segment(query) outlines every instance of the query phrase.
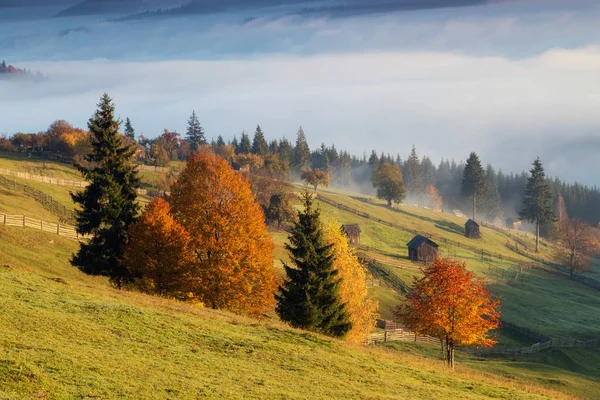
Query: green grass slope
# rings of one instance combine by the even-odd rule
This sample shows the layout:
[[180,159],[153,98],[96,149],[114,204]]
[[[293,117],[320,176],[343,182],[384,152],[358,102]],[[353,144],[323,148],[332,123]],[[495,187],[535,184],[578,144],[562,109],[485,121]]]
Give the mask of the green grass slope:
[[[461,367],[455,372],[446,371],[439,361],[391,349],[354,346],[305,332],[290,329],[274,321],[260,321],[136,293],[115,290],[102,278],[85,276],[69,265],[68,258],[76,248],[75,242],[27,229],[0,227],[0,383],[0,398],[14,399],[31,398],[67,399],[78,398],[144,398],[153,399],[176,398],[377,398],[420,399],[443,398],[502,398],[509,399],[568,398],[566,394],[542,387],[526,376],[514,379],[471,368]],[[580,377],[580,386],[594,385]]]

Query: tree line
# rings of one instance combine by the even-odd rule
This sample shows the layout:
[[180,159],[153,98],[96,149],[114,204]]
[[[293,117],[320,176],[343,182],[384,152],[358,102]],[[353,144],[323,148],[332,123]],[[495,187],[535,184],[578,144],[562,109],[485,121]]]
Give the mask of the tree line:
[[[244,132],[227,141],[220,134],[209,142],[197,115],[194,111],[188,120],[186,132],[182,134],[166,129],[155,138],[149,138],[142,134],[138,135],[128,117],[121,126],[126,142],[134,146],[134,158],[141,163],[165,167],[171,160],[184,160],[200,146],[208,145],[217,153],[231,161],[235,156],[242,161],[235,166],[256,168],[258,160],[252,157],[259,156],[270,169],[276,168],[283,174],[299,179],[305,170],[325,172],[332,186],[369,193],[373,191],[372,180],[381,165],[388,164],[399,168],[403,178],[406,201],[434,208],[470,210],[475,206],[481,219],[491,222],[509,223],[518,219],[528,176],[527,172],[516,173],[506,173],[480,161],[484,173],[475,177],[479,189],[462,187],[466,167],[470,172],[471,155],[463,161],[443,159],[436,166],[428,156],[419,156],[414,146],[407,156],[371,152],[369,156],[365,153],[360,157],[324,144],[314,150],[310,148],[302,128],[298,129],[295,140],[291,142],[286,137],[268,140],[259,125],[252,135]],[[16,133],[8,137],[0,137],[0,150],[43,153],[47,152],[81,162],[89,150],[89,132],[74,127],[62,120],[57,120],[46,131],[33,134]],[[556,178],[546,178],[552,194],[552,204],[555,209],[561,196],[569,214],[596,227],[600,221],[600,189],[577,183],[568,183]],[[550,234],[550,228],[543,226],[540,231],[544,237]]]

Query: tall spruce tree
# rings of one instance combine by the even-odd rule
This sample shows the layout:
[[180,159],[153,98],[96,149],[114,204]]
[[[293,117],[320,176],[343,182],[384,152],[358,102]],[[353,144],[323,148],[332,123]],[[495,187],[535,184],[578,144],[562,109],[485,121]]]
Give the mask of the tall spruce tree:
[[476,207],[478,198],[484,200],[487,192],[485,171],[483,169],[479,158],[475,152],[471,152],[463,171],[463,176],[461,188],[461,195],[465,197],[471,198],[473,210],[473,220],[476,220]]
[[252,149],[252,153],[264,157],[269,151],[269,147],[261,128],[258,124],[253,138]]
[[199,146],[207,143],[206,140],[204,131],[194,110],[188,121],[188,126],[186,132],[186,138],[190,144],[190,148],[192,152],[196,152]]
[[294,167],[295,171],[299,174],[302,170],[309,167],[310,159],[311,156],[309,146],[304,132],[301,126],[297,134],[297,138],[296,143],[294,149]]
[[412,194],[420,194],[424,191],[423,178],[422,180],[421,167],[420,162],[416,152],[415,146],[413,145],[411,152],[406,162],[405,173],[404,177],[406,185],[407,191]]
[[244,132],[242,132],[240,142],[236,152],[239,154],[247,154],[251,153],[252,149],[251,143],[248,135]]
[[489,163],[486,169],[486,185],[487,191],[484,203],[484,210],[487,217],[492,223],[495,218],[503,219],[504,211],[498,184],[496,172],[492,166]]
[[125,123],[124,135],[133,140],[135,140],[135,131],[133,127],[129,118],[127,116]]
[[289,242],[286,246],[294,267],[284,265],[287,279],[276,297],[277,302],[276,311],[282,320],[287,322],[295,327],[309,330],[337,337],[343,337],[351,328],[350,316],[345,309],[345,304],[341,303],[339,292],[339,281],[336,277],[337,273],[333,265],[334,256],[331,245],[325,242],[320,220],[320,211],[313,207],[313,201],[310,193],[304,192],[302,198],[304,210],[298,212],[298,220],[291,229],[290,233]]
[[555,217],[552,208],[552,194],[550,186],[546,179],[545,172],[539,157],[534,162],[524,190],[523,199],[523,207],[519,214],[520,219],[536,224],[536,252],[539,252],[540,225],[555,221]]
[[82,235],[91,235],[90,242],[81,242],[79,251],[72,259],[72,264],[84,272],[93,275],[107,275],[118,288],[131,278],[129,271],[121,264],[122,246],[128,241],[128,228],[135,222],[139,207],[136,201],[136,190],[141,184],[136,168],[132,162],[134,151],[132,146],[124,146],[118,132],[120,124],[114,115],[114,104],[108,94],[104,94],[99,103],[98,108],[88,123],[91,139],[92,150],[84,159],[92,166],[75,165],[89,184],[84,190],[71,195],[74,202],[81,207],[76,212],[76,231]]

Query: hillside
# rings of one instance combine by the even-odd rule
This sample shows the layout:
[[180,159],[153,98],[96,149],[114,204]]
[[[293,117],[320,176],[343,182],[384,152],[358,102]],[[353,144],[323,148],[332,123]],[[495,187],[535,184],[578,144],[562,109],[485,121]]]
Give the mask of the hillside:
[[600,388],[597,382],[582,375],[561,372],[554,368],[544,368],[540,373],[526,366],[509,368],[503,363],[472,361],[474,367],[460,367],[455,374],[442,369],[440,362],[422,355],[420,348],[363,348],[288,328],[272,320],[259,321],[130,292],[120,292],[110,287],[105,279],[85,276],[68,264],[69,254],[76,248],[74,242],[24,229],[0,227],[0,295],[2,311],[0,317],[0,397],[14,399],[33,396],[62,399],[78,397],[114,398],[360,398],[502,398],[511,399],[568,398],[543,386],[553,377],[552,387],[573,393],[576,389],[583,398]]
[[[66,380],[63,369],[75,363],[71,355],[80,350],[93,360],[106,339],[118,349],[118,335],[142,347],[135,350],[132,368],[142,372],[144,363],[155,366],[159,386],[170,380],[166,372],[192,368],[184,356],[189,338],[197,328],[212,347],[220,336],[227,338],[228,357],[245,351],[246,347],[237,343],[245,338],[262,350],[260,362],[277,361],[277,368],[297,368],[302,371],[315,369],[327,374],[329,381],[315,397],[328,397],[334,387],[347,388],[347,397],[404,396],[386,386],[388,372],[395,380],[404,382],[406,374],[430,382],[439,380],[426,375],[430,364],[437,365],[437,350],[406,344],[392,344],[386,349],[359,349],[286,329],[272,320],[260,322],[135,294],[113,291],[104,279],[86,277],[69,265],[68,259],[77,244],[54,235],[42,234],[25,228],[8,228],[0,225],[0,265],[9,265],[2,272],[10,302],[17,302],[10,308],[31,319],[23,322],[25,327],[40,321],[37,333],[52,335],[61,347],[61,354],[37,349],[29,350],[40,364],[56,359],[59,364],[55,378]],[[411,206],[386,207],[384,203],[370,196],[333,189],[320,189],[318,198],[325,217],[335,217],[339,223],[358,223],[362,231],[358,255],[369,263],[373,277],[370,281],[371,295],[381,303],[381,317],[391,319],[396,305],[402,301],[401,291],[419,274],[419,265],[408,260],[406,243],[417,233],[429,236],[440,244],[440,253],[464,260],[476,274],[489,280],[494,294],[502,297],[502,320],[555,339],[585,339],[600,336],[600,321],[596,318],[600,305],[598,291],[569,280],[554,269],[529,257],[534,241],[528,234],[482,227],[482,240],[467,239],[462,232],[465,219],[452,214]],[[600,370],[596,362],[600,357],[599,349],[554,349],[544,352],[496,360],[478,359],[461,353],[458,363],[501,376],[509,376],[520,384],[533,382],[586,398],[599,388]],[[15,157],[0,159],[0,168],[30,173],[51,174],[76,180],[79,174],[68,165],[49,163],[39,166],[42,161]],[[27,214],[32,217],[51,218],[52,214],[31,199],[6,187],[0,187],[0,213]],[[75,189],[34,181],[18,180],[47,192],[72,209],[68,192]],[[500,346],[528,346],[535,342],[513,331],[500,330]],[[276,245],[274,267],[282,274],[281,261],[287,258],[283,247],[288,235],[283,231],[271,231]],[[455,383],[455,377],[442,375],[441,385],[450,397],[468,398]],[[197,385],[186,382],[195,376],[185,372],[177,372],[176,387],[184,393],[196,393]],[[26,387],[31,390],[33,384],[55,391],[58,384],[37,367],[33,371],[43,377]],[[262,365],[259,380],[265,381],[265,390],[281,387],[271,381],[277,373]],[[103,383],[106,379],[101,375],[118,365],[104,356],[96,374]],[[61,324],[72,311],[81,327],[62,332]],[[220,384],[230,375],[216,376],[193,365],[194,369],[211,376],[203,384]],[[148,186],[156,185],[160,174],[144,171],[143,178]],[[353,366],[355,361],[368,370],[377,371],[377,378],[358,378],[363,367]],[[441,394],[419,380],[423,398]],[[156,344],[163,333],[174,340],[175,349]],[[331,357],[345,367],[341,371],[323,367]],[[292,392],[259,392],[251,396],[292,396]],[[549,254],[550,244],[542,242],[541,261]],[[344,380],[361,381],[360,388],[343,385]],[[18,300],[29,293],[36,295],[23,306]],[[471,379],[472,370],[462,370],[460,379]],[[396,362],[415,366],[398,372]],[[75,341],[68,346],[57,339],[64,336]],[[154,354],[160,360],[139,355],[144,351]],[[76,392],[76,387],[68,387],[63,397]],[[240,365],[238,372],[247,375],[247,365]],[[311,350],[320,354],[318,360],[307,355]],[[165,361],[165,357],[174,357],[181,365]],[[43,298],[61,298],[65,301],[53,300],[45,304]],[[283,356],[296,360],[293,364],[278,358]],[[92,337],[86,338],[86,329],[93,329]],[[85,365],[76,364],[83,376]],[[120,319],[128,328],[117,328]],[[18,337],[14,331],[2,337]],[[80,302],[90,302],[91,306],[80,307]],[[29,354],[18,360],[30,362]],[[406,398],[419,398],[412,391]],[[476,397],[488,392],[470,392]],[[134,350],[120,349],[125,355]],[[152,332],[142,326],[150,323]],[[120,381],[112,379],[108,387]],[[235,385],[251,384],[246,380]]]

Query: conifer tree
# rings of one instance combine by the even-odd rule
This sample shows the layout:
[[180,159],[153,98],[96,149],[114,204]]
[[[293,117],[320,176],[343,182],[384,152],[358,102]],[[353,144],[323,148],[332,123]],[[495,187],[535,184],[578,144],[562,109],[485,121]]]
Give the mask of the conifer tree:
[[225,146],[226,144],[222,136],[223,135],[219,135],[216,142],[216,146]]
[[269,146],[259,125],[258,124],[253,138],[252,149],[252,153],[264,157],[269,151]]
[[241,138],[237,152],[239,154],[250,154],[252,149],[252,148],[249,137],[245,132],[242,132]]
[[117,287],[130,280],[131,276],[128,270],[121,264],[122,248],[128,239],[128,228],[135,222],[138,209],[136,189],[140,187],[140,179],[132,160],[134,152],[132,146],[124,146],[118,132],[120,123],[114,116],[114,106],[108,94],[104,94],[99,103],[98,108],[88,123],[91,139],[92,150],[85,158],[91,167],[75,165],[89,184],[83,191],[72,194],[73,201],[81,207],[76,213],[76,231],[82,235],[91,235],[90,242],[81,242],[79,251],[70,262],[86,273],[96,275],[107,275]]
[[188,127],[186,133],[186,138],[190,144],[190,148],[192,152],[196,152],[201,145],[206,144],[205,134],[203,129],[194,110],[188,121]]
[[502,219],[504,214],[503,210],[503,206],[499,189],[496,172],[492,166],[488,164],[486,171],[486,185],[487,191],[484,204],[485,213],[490,221],[492,221],[497,217]]
[[130,119],[127,116],[125,123],[125,128],[124,132],[127,137],[133,140],[135,140],[135,131],[133,127],[132,126]]
[[233,139],[231,143],[231,145],[236,153],[239,146],[239,143],[237,137],[234,135]]
[[294,167],[297,173],[299,173],[304,169],[305,169],[309,166],[310,158],[310,150],[306,138],[305,134],[301,126],[297,134],[297,138],[294,150]]
[[309,330],[337,337],[344,337],[352,327],[349,315],[341,301],[339,290],[339,280],[333,265],[334,257],[331,244],[326,243],[320,220],[320,211],[314,207],[311,195],[306,191],[301,198],[305,210],[298,212],[298,220],[290,230],[289,243],[285,245],[294,266],[284,265],[287,279],[276,297],[277,302],[276,311],[282,320],[289,323],[295,327]]
[[473,211],[473,221],[476,217],[476,209],[477,199],[479,198],[483,200],[485,197],[487,192],[486,183],[486,176],[476,152],[472,152],[469,157],[463,171],[463,176],[461,188],[461,195],[465,197],[469,197],[472,199]]
[[536,252],[539,252],[539,245],[540,225],[554,221],[555,219],[552,208],[552,194],[550,186],[546,180],[545,172],[539,157],[533,162],[533,167],[530,171],[530,175],[527,179],[527,183],[524,191],[523,202],[523,207],[519,214],[520,219],[536,224]]
[[416,152],[415,146],[413,145],[411,152],[406,162],[405,174],[404,178],[406,183],[406,187],[408,192],[414,194],[419,194],[424,191],[423,180],[421,174],[421,167],[419,159]]

